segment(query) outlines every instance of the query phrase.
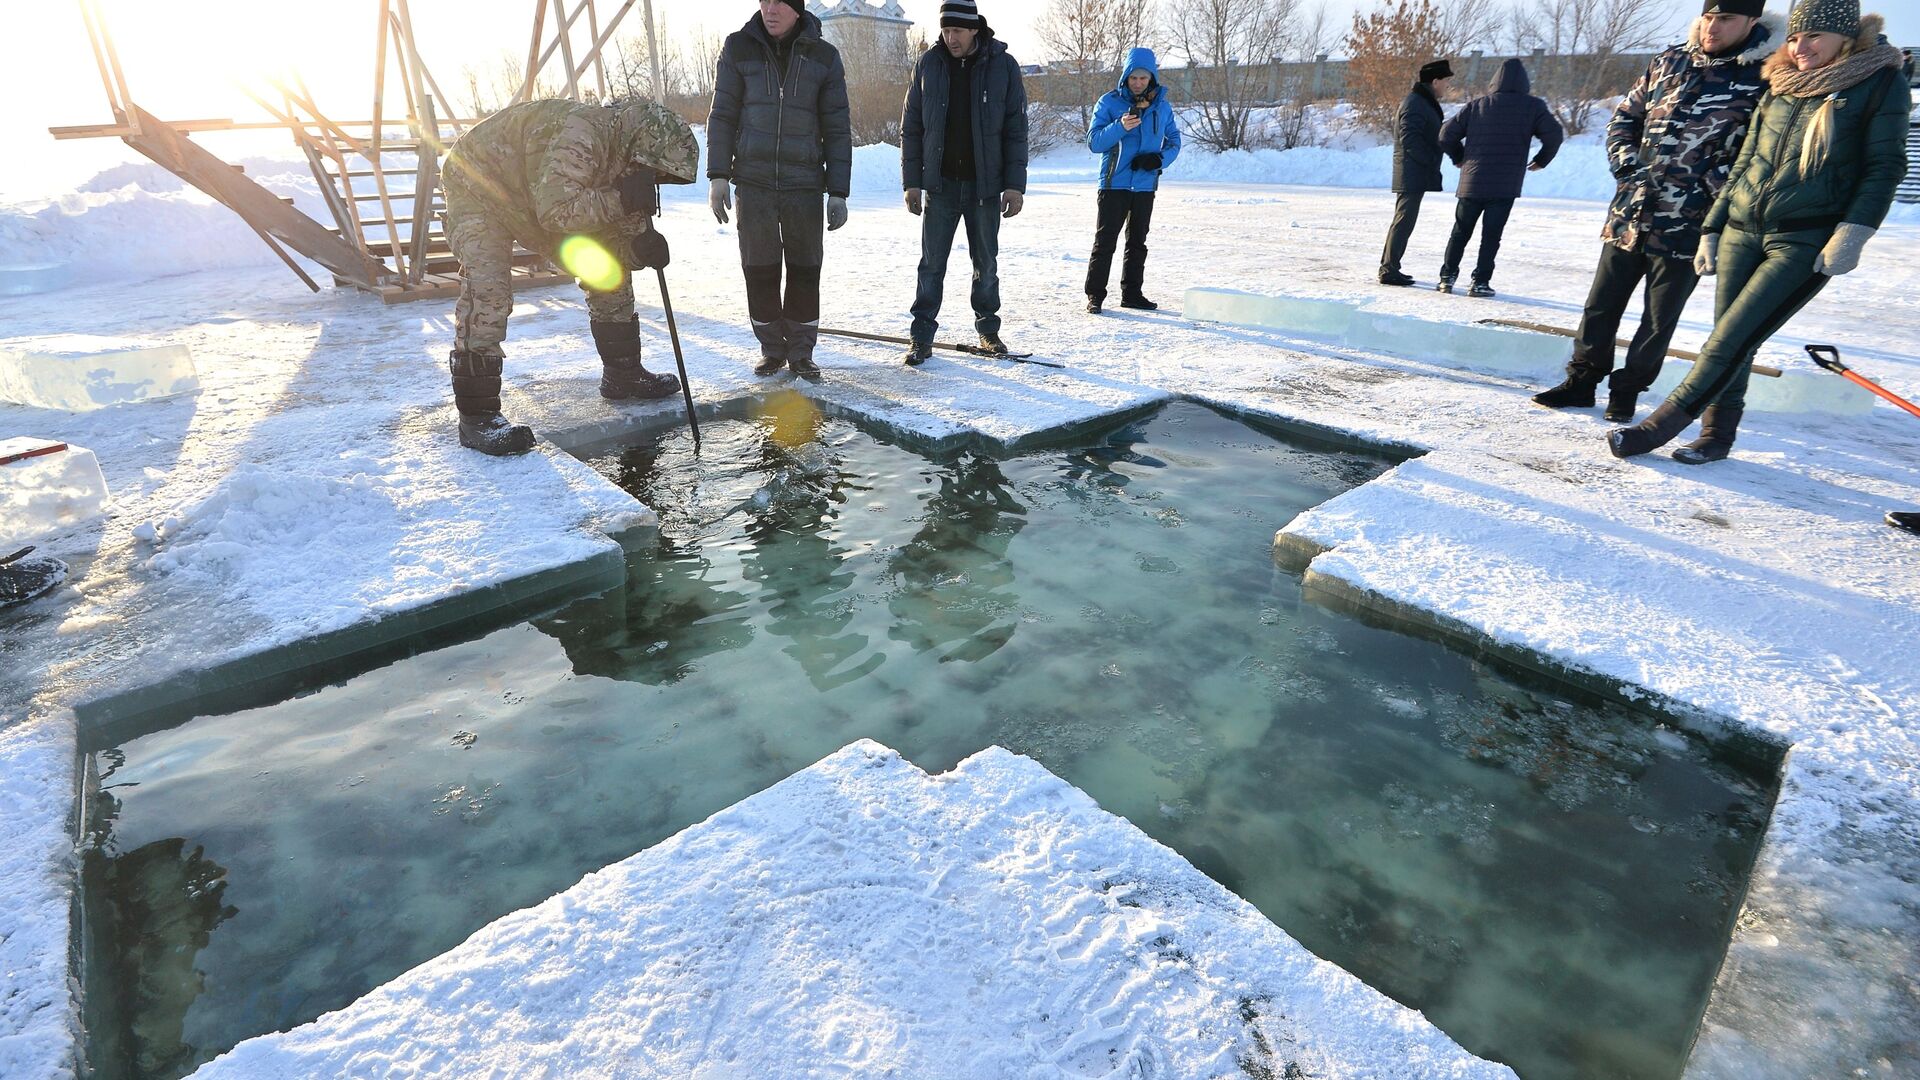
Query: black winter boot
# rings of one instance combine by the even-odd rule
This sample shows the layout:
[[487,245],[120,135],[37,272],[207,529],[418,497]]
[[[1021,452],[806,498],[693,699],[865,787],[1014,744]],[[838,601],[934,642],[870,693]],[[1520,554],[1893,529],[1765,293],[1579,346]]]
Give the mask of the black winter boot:
[[1138,292],[1130,295],[1122,295],[1121,308],[1150,311],[1158,310],[1159,305]]
[[1894,527],[1920,536],[1920,512],[1912,512],[1890,511],[1885,516],[1886,523]]
[[1637,408],[1638,392],[1612,390],[1603,417],[1606,421],[1627,424],[1633,421]]
[[1456,278],[1452,276],[1442,275],[1435,286],[1435,290],[1440,293],[1449,294],[1453,293],[1455,288]]
[[27,558],[35,548],[28,547],[0,558],[0,610],[35,599],[51,591],[64,581],[68,572],[67,566],[59,560],[48,557]]
[[1415,284],[1415,279],[1409,275],[1399,271],[1384,271],[1379,274],[1378,278],[1379,284],[1394,287],[1407,287]]
[[1669,402],[1663,402],[1647,419],[1635,426],[1614,430],[1608,437],[1612,455],[1622,459],[1645,454],[1666,444],[1693,423],[1693,419],[1685,411]]
[[1005,355],[1009,350],[1003,341],[996,332],[978,331],[979,347],[985,351],[997,355]]
[[1701,416],[1701,437],[1674,452],[1674,459],[1685,464],[1696,465],[1722,460],[1730,455],[1739,423],[1743,416],[1744,409],[1709,406]]
[[509,423],[501,413],[500,393],[503,359],[496,356],[478,356],[458,350],[450,352],[449,366],[456,407],[459,414],[459,438],[461,445],[494,456],[509,456],[527,453],[533,448],[534,438],[530,427]]
[[766,377],[778,373],[788,364],[791,343],[787,339],[786,324],[784,320],[774,320],[767,322],[753,321],[753,330],[761,348],[762,359],[753,369],[755,376]]
[[931,359],[932,351],[930,343],[916,342],[911,343],[904,357],[904,361],[907,366],[919,366]]
[[813,358],[818,338],[818,322],[799,322],[784,320],[785,333],[788,349],[786,364],[795,375],[812,382],[820,381],[823,374]]
[[1535,404],[1550,408],[1585,408],[1594,406],[1596,402],[1596,383],[1569,376],[1561,384],[1532,396]]
[[1476,298],[1492,298],[1497,295],[1495,291],[1488,283],[1480,281],[1472,281],[1468,293],[1469,297]]
[[1103,309],[1103,298],[1089,297],[1087,301],[1086,310],[1088,314],[1097,315],[1101,314]]
[[603,364],[603,374],[600,391],[602,397],[611,400],[649,400],[667,397],[679,391],[680,383],[676,375],[650,373],[641,363],[641,348],[637,316],[630,320],[615,322],[591,322],[590,327]]

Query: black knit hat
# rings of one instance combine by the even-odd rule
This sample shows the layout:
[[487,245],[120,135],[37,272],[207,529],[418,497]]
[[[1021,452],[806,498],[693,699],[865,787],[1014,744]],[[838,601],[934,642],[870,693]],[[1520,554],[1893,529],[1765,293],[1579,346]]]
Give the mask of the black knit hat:
[[984,22],[978,12],[975,0],[943,0],[940,11],[940,27],[945,28],[952,27],[977,30],[983,28]]
[[1788,35],[1816,32],[1836,33],[1850,39],[1860,34],[1861,8],[1859,0],[1802,0],[1793,9],[1789,18]]
[[806,0],[781,0],[785,3],[803,17],[806,13]]
[[1763,16],[1765,0],[1703,0],[1703,15],[1721,14],[1743,16],[1757,18]]
[[1424,64],[1419,70],[1419,82],[1430,83],[1441,79],[1452,78],[1454,74],[1448,59],[1441,59]]

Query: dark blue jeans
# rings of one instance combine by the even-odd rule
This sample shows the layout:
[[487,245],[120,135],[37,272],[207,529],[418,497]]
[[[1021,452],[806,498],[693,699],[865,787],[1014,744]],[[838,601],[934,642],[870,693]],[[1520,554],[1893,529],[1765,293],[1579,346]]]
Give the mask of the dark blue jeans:
[[946,180],[941,190],[925,192],[922,219],[922,256],[919,266],[911,332],[914,342],[930,343],[936,334],[952,243],[959,225],[964,220],[973,270],[971,301],[977,332],[997,335],[1001,325],[997,264],[999,223],[999,192],[979,193],[976,183]]

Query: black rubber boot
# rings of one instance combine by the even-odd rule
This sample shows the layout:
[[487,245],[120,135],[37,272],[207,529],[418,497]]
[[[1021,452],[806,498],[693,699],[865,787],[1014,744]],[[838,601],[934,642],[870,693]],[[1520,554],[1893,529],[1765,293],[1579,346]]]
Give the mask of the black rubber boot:
[[62,561],[48,557],[28,558],[35,549],[28,547],[0,558],[0,609],[28,602],[50,592],[66,579],[69,570]]
[[1647,419],[1634,426],[1615,430],[1608,436],[1611,451],[1614,456],[1622,459],[1645,454],[1666,444],[1688,427],[1694,420],[1685,411],[1669,402],[1663,402]]
[[904,361],[907,366],[919,366],[931,359],[932,351],[930,343],[912,342],[904,356]]
[[788,350],[786,364],[797,377],[818,383],[822,377],[821,370],[813,358],[818,338],[818,322],[804,323],[784,319],[785,335]]
[[1637,410],[1638,393],[1615,390],[1610,392],[1607,406],[1602,417],[1607,421],[1625,424],[1632,423]]
[[675,375],[650,373],[641,363],[641,348],[637,317],[621,322],[591,322],[590,327],[603,364],[603,375],[600,388],[601,396],[609,400],[649,400],[667,397],[679,391],[681,384]]
[[454,349],[449,355],[449,367],[459,422],[459,438],[461,445],[494,456],[509,456],[527,453],[534,447],[534,437],[530,427],[510,423],[501,413],[500,391],[503,362],[501,357],[477,356]]
[[1415,284],[1415,279],[1411,276],[1399,271],[1382,272],[1378,278],[1379,284],[1394,287],[1407,287]]
[[1143,295],[1138,293],[1130,295],[1124,295],[1120,307],[1128,309],[1155,311],[1160,306]]
[[1723,460],[1730,455],[1744,410],[1709,406],[1701,416],[1701,437],[1674,452],[1673,459],[1692,466]]
[[1585,408],[1594,406],[1596,402],[1596,383],[1569,377],[1561,383],[1532,397],[1533,403],[1550,408]]
[[1889,511],[1885,516],[1885,520],[1889,525],[1916,535],[1920,535],[1920,512]]

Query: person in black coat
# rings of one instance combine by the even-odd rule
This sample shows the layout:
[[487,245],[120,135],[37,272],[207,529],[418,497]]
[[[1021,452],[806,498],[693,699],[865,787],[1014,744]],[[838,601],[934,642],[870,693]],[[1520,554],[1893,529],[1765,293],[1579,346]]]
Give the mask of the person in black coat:
[[1021,212],[1027,182],[1029,150],[1026,94],[1019,65],[978,13],[974,0],[944,0],[941,9],[941,37],[919,60],[906,96],[902,120],[902,174],[907,210],[922,217],[922,249],[906,364],[916,367],[930,357],[952,243],[957,229],[964,220],[974,273],[971,298],[978,340],[987,351],[1003,353],[997,261],[1000,222]]
[[1400,271],[1401,261],[1417,221],[1424,193],[1442,191],[1440,136],[1444,115],[1437,96],[1438,84],[1454,76],[1449,62],[1443,58],[1421,66],[1418,80],[1403,102],[1397,115],[1392,189],[1397,195],[1394,215],[1377,277],[1382,285],[1410,286],[1415,280]]
[[[1545,101],[1530,94],[1530,78],[1518,58],[1505,61],[1489,93],[1470,102],[1443,126],[1439,146],[1460,169],[1455,222],[1442,267],[1439,291],[1452,293],[1468,240],[1484,216],[1484,224],[1470,296],[1493,297],[1490,282],[1503,233],[1514,202],[1522,193],[1525,172],[1542,170],[1552,161],[1564,139],[1564,128],[1552,115]],[[1528,161],[1533,140],[1541,142],[1541,150]]]
[[[750,319],[763,356],[754,374],[769,377],[787,366],[798,376],[816,380],[820,372],[813,359],[818,335],[824,229],[838,229],[847,221],[852,163],[850,111],[844,68],[839,52],[821,37],[821,22],[798,0],[765,0],[743,28],[728,37],[720,54],[708,127],[709,202],[716,219],[724,225],[733,206],[729,185],[737,189],[739,238]],[[786,279],[784,303],[781,294],[783,261]]]

